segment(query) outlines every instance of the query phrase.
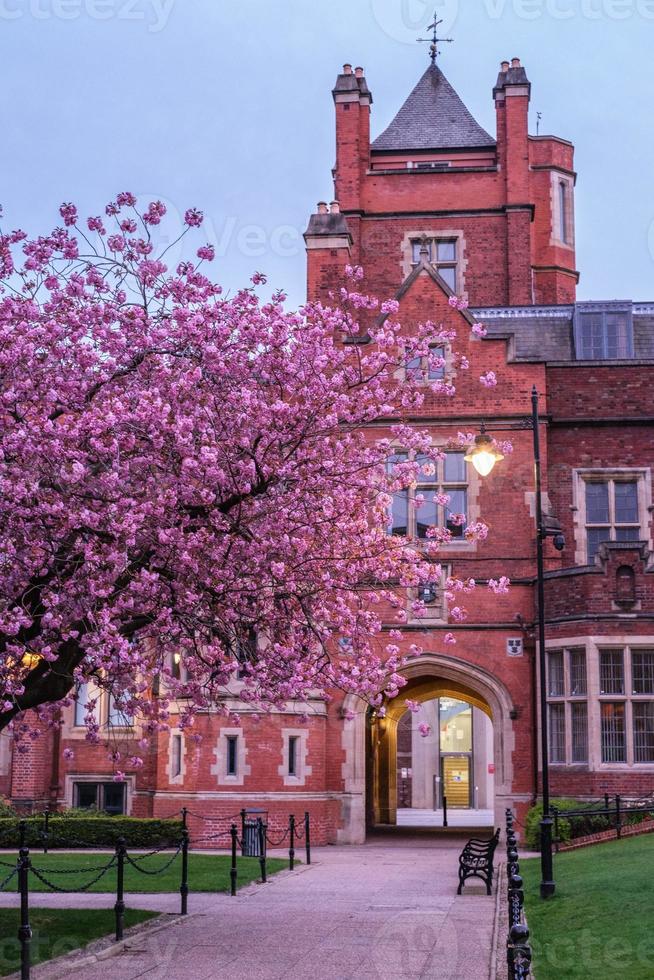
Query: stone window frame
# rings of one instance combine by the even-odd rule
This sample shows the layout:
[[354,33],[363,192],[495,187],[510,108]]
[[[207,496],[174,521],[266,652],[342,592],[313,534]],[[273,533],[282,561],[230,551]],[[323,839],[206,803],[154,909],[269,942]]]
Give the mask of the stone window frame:
[[12,742],[10,736],[3,732],[0,735],[0,775],[8,775],[11,768],[12,754],[11,750]]
[[413,243],[424,238],[434,241],[456,241],[456,287],[454,291],[459,298],[467,299],[465,284],[467,270],[469,262],[467,255],[467,242],[463,228],[432,228],[427,227],[406,232],[402,241],[400,265],[403,280],[407,279],[416,266],[413,260]]
[[[186,758],[187,748],[185,736],[181,729],[174,728],[169,730],[167,774],[169,785],[183,785],[186,774]],[[176,738],[180,738],[180,772],[175,774],[173,770],[174,766],[174,760],[173,745]]]
[[[479,501],[481,480],[471,464],[466,464],[467,470],[467,524],[471,525],[482,519]],[[447,551],[452,549],[456,552],[473,552],[477,550],[477,540],[468,541],[463,537],[459,539],[454,539],[446,545],[442,545],[442,550]],[[456,447],[451,448],[444,444],[435,444],[434,448],[444,452],[461,452],[465,453],[465,449]],[[390,448],[391,453],[395,455],[401,454],[408,451],[397,442],[392,442]],[[413,539],[420,545],[421,539]]]
[[[113,773],[91,773],[85,772],[83,773],[67,773],[64,778],[64,803],[67,808],[72,808],[74,805],[74,783],[111,783],[113,778]],[[132,812],[133,798],[135,794],[135,788],[136,776],[127,774],[121,782],[125,787],[125,816],[129,816]]]
[[[559,170],[551,170],[551,211],[552,217],[551,244],[563,248],[574,250],[576,233],[575,224],[574,194],[575,182],[573,177]],[[564,231],[565,237],[561,235],[562,226],[561,191],[562,186],[565,187],[566,201],[565,227]]]
[[[249,751],[246,744],[243,727],[231,727],[229,728],[221,728],[218,734],[217,742],[213,750],[215,761],[210,769],[210,773],[215,776],[219,785],[243,786],[246,778],[251,774],[251,766],[246,762]],[[228,774],[228,751],[227,740],[230,735],[238,737],[237,748],[237,770],[235,774]]]
[[[654,651],[654,636],[607,635],[584,637],[565,637],[546,643],[546,653],[562,650],[566,651],[565,664],[565,695],[558,697],[547,696],[548,708],[550,704],[565,704],[565,762],[550,762],[551,767],[596,772],[654,772],[654,762],[636,761],[634,757],[634,728],[633,707],[634,703],[654,703],[654,694],[633,694],[632,656],[634,652]],[[620,703],[625,705],[625,762],[603,762],[601,736],[601,703]],[[600,652],[622,649],[624,661],[624,694],[600,693]],[[587,706],[588,761],[584,762],[572,761],[572,722],[570,704],[585,702]],[[586,657],[586,695],[573,696],[569,691],[569,658],[566,652],[584,649]]]
[[[572,505],[575,543],[575,565],[583,566],[588,564],[588,557],[586,511],[586,483],[591,482],[631,482],[636,481],[638,485],[638,504],[641,532],[641,540],[646,541],[652,550],[652,481],[651,469],[647,467],[595,467],[573,469],[573,501]],[[611,531],[615,530],[613,525]]]
[[[100,732],[106,735],[118,732],[121,736],[133,738],[137,736],[139,725],[132,720],[132,724],[126,725],[110,725],[108,719],[111,694],[110,692],[96,686],[92,680],[82,682],[90,685],[97,695],[96,702],[96,717],[100,719]],[[77,698],[76,691],[72,698],[72,703],[63,712],[64,721],[63,730],[65,738],[77,740],[86,738],[87,730],[84,724],[76,722],[76,708]]]
[[[309,732],[307,728],[283,728],[281,732],[282,750],[282,761],[278,768],[278,773],[282,778],[284,787],[293,787],[304,786],[308,778],[312,773],[312,766],[308,764],[309,741]],[[297,737],[299,741],[296,749],[296,773],[292,774],[288,772],[289,752],[289,742],[292,737]]]
[[[588,654],[584,641],[582,640],[576,643],[548,645],[546,652],[546,672],[548,719],[548,726],[551,725],[552,708],[563,708],[563,758],[554,759],[550,756],[549,765],[554,766],[589,766],[591,754],[590,709],[589,711],[590,686]],[[576,704],[586,704],[586,736],[587,756],[586,760],[573,760],[572,729],[572,707]],[[586,688],[584,692],[574,693],[571,682],[571,654],[583,652],[585,660],[586,676]],[[554,655],[562,655],[562,675],[563,683],[562,690],[551,694],[551,663]],[[550,751],[554,747],[550,736]]]

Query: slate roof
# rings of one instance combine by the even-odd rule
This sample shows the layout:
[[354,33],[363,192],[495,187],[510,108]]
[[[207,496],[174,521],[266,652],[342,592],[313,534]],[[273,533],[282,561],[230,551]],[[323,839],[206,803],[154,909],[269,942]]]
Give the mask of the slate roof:
[[372,144],[372,149],[378,151],[392,151],[475,148],[495,146],[495,140],[478,124],[437,65],[430,65],[389,126]]
[[[573,319],[575,308],[572,304],[548,307],[539,307],[475,309],[471,311],[477,321],[486,325],[488,339],[510,338],[510,360],[555,363],[575,361],[574,330]],[[654,303],[634,304],[633,317],[634,360],[654,360]]]

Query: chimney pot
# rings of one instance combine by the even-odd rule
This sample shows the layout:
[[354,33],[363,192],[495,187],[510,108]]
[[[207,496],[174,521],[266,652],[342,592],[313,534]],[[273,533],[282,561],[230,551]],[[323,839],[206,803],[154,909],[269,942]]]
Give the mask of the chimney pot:
[[520,68],[521,66],[521,62],[519,58],[513,58],[511,62],[511,67],[514,68]]
[[352,65],[348,63],[347,63],[343,65],[343,73],[347,75],[352,74]]
[[321,201],[319,202],[318,203],[318,214],[327,214],[329,210],[328,207],[327,202]]
[[332,201],[330,207],[330,211],[332,214],[336,214],[340,213],[340,205],[338,201]]
[[364,71],[363,67],[360,67],[360,66],[355,68],[355,76],[358,78],[362,78],[364,75]]
[[510,65],[509,61],[502,61],[501,66],[502,72],[506,73],[509,69]]

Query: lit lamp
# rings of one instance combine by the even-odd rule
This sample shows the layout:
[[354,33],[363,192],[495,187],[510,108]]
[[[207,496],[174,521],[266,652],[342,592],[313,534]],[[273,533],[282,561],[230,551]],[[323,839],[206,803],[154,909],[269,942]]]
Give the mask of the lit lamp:
[[474,445],[465,457],[465,461],[472,463],[477,472],[483,477],[488,476],[493,469],[496,463],[504,459],[503,455],[497,448],[493,439],[482,429],[481,433],[475,437]]

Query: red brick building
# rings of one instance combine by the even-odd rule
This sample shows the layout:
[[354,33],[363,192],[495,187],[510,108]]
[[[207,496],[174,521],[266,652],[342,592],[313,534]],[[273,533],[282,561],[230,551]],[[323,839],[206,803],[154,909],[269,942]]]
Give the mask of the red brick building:
[[[462,599],[469,618],[451,623],[441,581],[423,593],[429,616],[406,626],[405,642],[425,649],[408,670],[409,684],[381,718],[350,698],[309,705],[294,705],[257,723],[239,697],[238,680],[225,695],[239,720],[236,725],[206,715],[199,720],[200,744],[175,731],[149,746],[144,767],[117,786],[106,750],[87,744],[74,708],[67,710],[61,733],[47,733],[27,754],[13,757],[0,739],[0,791],[26,806],[92,804],[142,815],[169,815],[184,805],[219,823],[245,805],[267,808],[273,824],[290,812],[311,811],[316,840],[360,841],[370,826],[426,820],[446,795],[456,811],[478,810],[490,824],[507,805],[526,809],[538,789],[534,507],[532,433],[520,425],[529,414],[532,386],[540,392],[545,509],[564,528],[565,548],[559,553],[547,542],[546,618],[552,791],[594,798],[605,792],[641,795],[654,790],[654,579],[651,469],[654,462],[654,416],[648,399],[654,362],[654,303],[614,302],[577,303],[574,213],[574,147],[560,137],[528,135],[530,82],[518,59],[503,63],[493,93],[498,120],[495,138],[481,128],[436,65],[430,65],[386,131],[370,141],[372,95],[361,69],[345,65],[333,91],[336,113],[335,202],[319,205],[306,231],[309,298],[327,298],[348,263],[365,267],[367,289],[382,297],[396,296],[408,330],[422,320],[458,322],[457,348],[471,363],[466,372],[444,347],[442,375],[458,388],[454,400],[429,396],[415,421],[444,446],[459,432],[512,428],[514,451],[484,479],[456,452],[450,452],[423,489],[444,489],[451,498],[449,510],[490,525],[489,541],[469,544],[458,531],[441,559],[457,578],[475,578],[479,588]],[[416,513],[406,494],[394,501],[392,533],[423,536],[425,523],[447,522],[449,513],[433,503]],[[138,735],[104,698],[97,704],[102,723],[133,752]],[[484,584],[505,573],[513,582],[509,595],[491,596]],[[452,292],[469,299],[470,311],[458,313],[448,306]],[[491,369],[499,380],[495,389],[481,387],[478,377]],[[420,702],[420,714],[406,713],[406,698]],[[470,330],[476,320],[488,328],[483,340]],[[428,739],[417,735],[419,721],[433,728]],[[375,429],[383,435],[390,421],[381,419]]]

